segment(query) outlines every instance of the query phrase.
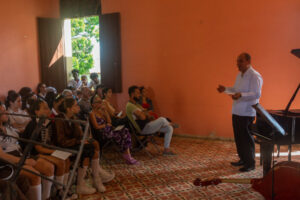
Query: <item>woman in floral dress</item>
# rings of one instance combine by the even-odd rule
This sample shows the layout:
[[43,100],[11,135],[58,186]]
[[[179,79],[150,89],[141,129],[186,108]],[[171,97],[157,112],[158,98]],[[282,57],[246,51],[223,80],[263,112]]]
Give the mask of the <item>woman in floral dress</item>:
[[91,99],[92,110],[90,114],[90,118],[91,124],[96,131],[97,131],[99,135],[100,133],[104,139],[109,139],[113,138],[118,145],[119,145],[122,152],[124,152],[123,157],[126,160],[127,164],[139,164],[139,162],[132,157],[130,152],[131,142],[131,137],[130,133],[128,129],[123,127],[123,128],[115,130],[111,123],[111,119],[106,109],[106,107],[99,96],[95,94]]

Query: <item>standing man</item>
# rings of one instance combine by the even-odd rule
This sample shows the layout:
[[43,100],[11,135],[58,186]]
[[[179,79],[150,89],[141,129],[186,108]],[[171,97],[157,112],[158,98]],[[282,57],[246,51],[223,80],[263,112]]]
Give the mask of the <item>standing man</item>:
[[247,53],[243,53],[238,56],[237,61],[237,65],[240,72],[237,76],[235,83],[233,87],[226,87],[220,84],[217,89],[220,93],[224,92],[232,95],[233,102],[232,111],[232,121],[236,146],[238,155],[240,159],[238,162],[230,162],[234,166],[244,166],[238,170],[242,172],[250,171],[255,169],[255,145],[253,136],[250,132],[249,127],[253,122],[256,115],[256,112],[252,105],[259,103],[259,99],[261,95],[261,90],[263,82],[262,76],[256,71],[252,68],[251,63],[251,56]]
[[80,89],[80,88],[82,84],[81,80],[79,78],[79,70],[75,69],[74,69],[70,72],[72,72],[73,79],[68,82],[68,87],[72,87],[76,90]]

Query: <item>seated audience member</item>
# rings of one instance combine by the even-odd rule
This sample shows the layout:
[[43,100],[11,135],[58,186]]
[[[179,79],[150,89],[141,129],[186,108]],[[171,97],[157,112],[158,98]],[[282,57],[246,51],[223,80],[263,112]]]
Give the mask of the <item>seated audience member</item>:
[[[40,145],[35,145],[33,151],[31,151],[31,155],[37,156],[46,160],[51,163],[55,166],[55,180],[62,184],[66,184],[69,176],[70,163],[69,159],[63,160],[58,158],[51,155],[55,150],[44,147]],[[49,117],[51,113],[47,103],[41,99],[37,99],[32,105],[31,110],[31,114],[41,118],[42,117]],[[53,137],[56,137],[51,128],[52,121],[46,120],[43,125],[42,130],[39,136],[38,141],[46,144],[53,145]],[[30,139],[30,137],[37,125],[39,120],[38,118],[33,118],[26,127],[25,131],[23,132],[22,137],[26,139]],[[59,191],[59,195],[63,195],[62,187],[57,184],[57,188]]]
[[46,84],[42,83],[39,83],[37,87],[37,97],[42,99],[45,100],[46,94],[47,93],[46,88]]
[[98,85],[96,86],[95,95],[98,95],[101,99],[102,97],[102,91],[104,87],[104,86],[100,84],[101,85]]
[[161,132],[165,134],[164,137],[164,148],[163,155],[175,155],[169,148],[173,133],[173,129],[172,125],[168,122],[166,118],[160,117],[159,118],[154,120],[152,116],[137,103],[139,101],[140,97],[140,91],[138,87],[136,86],[131,86],[128,91],[130,99],[126,106],[126,112],[127,116],[132,123],[136,129],[138,131],[142,134],[144,135],[151,134],[157,132]]
[[68,82],[68,87],[71,86],[76,90],[81,88],[82,82],[79,78],[79,71],[77,69],[73,69],[71,73],[72,73],[73,79]]
[[29,109],[31,104],[37,99],[37,97],[33,92],[31,88],[28,87],[24,87],[20,89],[19,93],[21,96],[22,101],[22,105],[21,109],[24,110],[28,113],[29,113]]
[[112,89],[108,88],[104,88],[102,89],[102,93],[103,103],[104,103],[109,114],[111,118],[113,126],[124,125],[128,128],[130,127],[129,124],[128,119],[125,112],[122,112],[122,113],[119,117],[118,115],[120,112],[117,112],[113,105],[111,103],[112,93]]
[[[29,179],[30,186],[29,190],[26,195],[28,199],[33,200],[41,200],[41,199],[45,200],[50,198],[50,194],[52,183],[53,182],[43,179],[42,178],[42,182],[40,177],[23,170],[21,170],[20,174],[21,178],[23,176]],[[17,164],[22,156],[22,152],[17,139],[9,137],[0,136],[0,158],[7,161],[11,163]],[[51,179],[53,179],[54,170],[54,166],[43,158],[39,158],[36,160],[30,158],[26,158],[25,162],[23,167],[32,171],[38,174],[42,174],[46,176]],[[5,113],[5,107],[0,102],[0,131],[2,134],[16,137],[20,137],[19,136],[15,129],[7,125],[8,117],[7,115],[1,113]],[[0,162],[0,166],[6,165],[4,162]]]
[[154,111],[152,100],[148,97],[148,93],[147,89],[143,86],[139,88],[141,96],[141,97],[138,103],[145,109],[149,111]]
[[88,87],[89,86],[88,83],[88,79],[86,75],[82,75],[81,77],[81,81],[82,83],[81,87]]
[[103,88],[102,91],[102,97],[103,101],[102,101],[106,106],[107,110],[111,117],[117,117],[115,116],[119,113],[117,113],[115,108],[114,108],[110,102],[111,101],[112,93],[112,89],[108,88]]
[[57,95],[57,94],[51,91],[49,92],[47,92],[45,99],[45,100],[47,103],[50,109],[53,107],[53,103]]
[[29,87],[23,87],[19,90],[18,94],[19,93],[22,97],[27,95],[33,93],[32,89]]
[[62,96],[65,98],[74,98],[72,90],[68,89],[64,89],[62,93]]
[[64,98],[61,94],[60,96],[57,96],[53,102],[53,107],[51,109],[51,115],[49,116],[54,117],[58,116],[60,111],[59,112],[59,107],[64,100]]
[[[21,101],[21,97],[18,93],[10,91],[7,97],[6,102],[7,109],[8,113],[13,114],[17,114],[28,115],[28,113],[24,110],[21,109],[22,104]],[[17,129],[20,133],[23,132],[26,126],[30,120],[30,118],[28,117],[21,116],[9,115],[9,123],[13,128]]]
[[80,119],[85,120],[87,119],[89,114],[92,109],[90,102],[91,91],[90,90],[88,87],[82,87],[81,90],[82,94],[82,98],[78,101],[78,105],[80,106],[80,115],[79,113]]
[[[95,188],[99,192],[104,192],[106,189],[103,184],[103,183],[111,181],[114,177],[114,174],[111,174],[102,169],[99,163],[99,150],[100,150],[98,142],[94,140],[86,140],[84,145],[80,167],[78,168],[77,183],[77,194],[92,194],[96,192]],[[80,124],[74,122],[70,123],[67,121],[60,120],[56,120],[55,123],[56,133],[57,137],[55,142],[57,146],[78,150],[80,146],[83,134]],[[71,98],[67,98],[61,103],[60,108],[61,114],[58,115],[58,118],[71,119],[76,119],[76,115],[79,113],[80,109],[75,99]],[[91,159],[91,164],[93,180],[93,185],[96,188],[86,186],[84,179],[85,175]]]
[[76,91],[76,95],[74,96],[76,96],[76,100],[78,100],[79,101],[82,97],[82,93],[81,89]]
[[57,94],[57,92],[56,88],[49,86],[46,88],[46,95],[48,92],[52,92],[56,94]]
[[98,130],[99,137],[103,137],[104,139],[108,139],[113,138],[115,141],[120,147],[122,152],[124,152],[123,157],[129,165],[130,164],[138,164],[138,161],[133,158],[130,153],[131,141],[131,136],[128,129],[127,128],[123,128],[120,130],[114,130],[113,126],[112,126],[110,117],[105,107],[106,107],[99,96],[96,95],[91,98],[92,110],[90,114],[90,119],[92,127],[96,130]]
[[93,90],[95,91],[98,84],[99,86],[100,84],[100,82],[99,77],[97,73],[91,73],[90,76],[91,81],[90,82],[88,87]]
[[68,86],[66,89],[70,90],[72,93],[74,98],[76,98],[77,92],[77,90],[72,86]]

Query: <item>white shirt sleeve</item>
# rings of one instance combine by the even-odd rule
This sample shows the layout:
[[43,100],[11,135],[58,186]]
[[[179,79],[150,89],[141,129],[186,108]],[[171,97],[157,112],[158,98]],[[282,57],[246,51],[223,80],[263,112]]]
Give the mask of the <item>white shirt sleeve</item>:
[[251,77],[250,84],[250,88],[249,92],[242,92],[241,95],[242,96],[241,99],[245,101],[253,100],[258,99],[260,98],[261,94],[261,90],[263,82],[262,78],[258,75],[254,75]]
[[225,93],[232,94],[236,93],[236,91],[234,87],[226,87],[225,89]]

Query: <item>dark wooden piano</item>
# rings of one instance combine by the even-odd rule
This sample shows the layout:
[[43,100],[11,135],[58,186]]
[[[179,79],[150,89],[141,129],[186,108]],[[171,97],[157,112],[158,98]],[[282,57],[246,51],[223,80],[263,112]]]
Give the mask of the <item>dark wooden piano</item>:
[[[291,110],[290,107],[296,96],[300,88],[300,83],[297,88],[289,102],[285,110],[268,110],[268,113],[275,119],[285,132],[280,134],[279,131],[276,131],[270,122],[268,123],[264,114],[259,112],[256,107],[257,113],[257,117],[256,122],[254,126],[253,132],[257,137],[258,142],[260,145],[260,150],[263,167],[263,171],[264,175],[270,170],[271,166],[273,149],[274,149],[274,145],[288,145],[289,150],[288,161],[292,160],[291,159],[292,144],[300,144],[300,109]],[[291,50],[293,54],[300,58],[300,49]]]

